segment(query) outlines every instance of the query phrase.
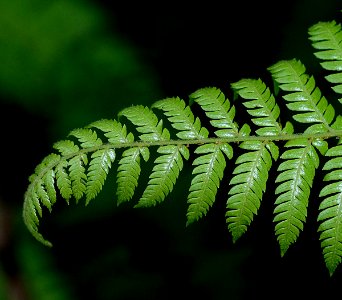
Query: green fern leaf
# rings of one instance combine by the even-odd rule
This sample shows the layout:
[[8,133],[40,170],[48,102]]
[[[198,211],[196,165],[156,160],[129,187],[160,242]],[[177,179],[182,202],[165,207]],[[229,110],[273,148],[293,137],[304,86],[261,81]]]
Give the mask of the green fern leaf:
[[115,150],[108,148],[110,149],[104,149],[95,151],[91,156],[91,160],[89,166],[87,176],[88,179],[86,187],[86,205],[94,198],[95,198],[100,191],[101,191],[112,163],[115,159]]
[[[149,151],[147,147],[132,147],[122,152],[122,157],[119,161],[119,164],[117,176],[117,189],[116,193],[117,197],[117,204],[119,205],[132,199],[136,188],[138,184],[138,180],[141,172],[140,163],[141,154],[146,162],[149,158]],[[116,145],[129,144],[134,142],[134,135],[131,133],[127,133],[127,127],[115,120],[111,120],[103,119],[99,121],[94,122],[88,127],[95,127],[103,132],[109,143]],[[110,150],[114,152],[114,149]]]
[[38,216],[42,217],[42,205],[46,207],[51,211],[52,207],[56,200],[56,194],[54,188],[53,189],[55,178],[55,174],[52,168],[60,159],[60,156],[56,154],[51,154],[46,157],[43,160],[40,164],[38,164],[33,175],[31,175],[29,179],[30,183],[30,187],[28,189],[25,193],[24,198],[25,202],[23,212],[23,216],[24,222],[29,230],[36,239],[49,247],[52,244],[46,241],[38,231],[37,227],[39,223]]
[[[180,171],[183,167],[183,163],[179,147],[170,145],[172,146],[162,146],[157,149],[157,153],[165,154],[156,158],[154,167],[147,186],[136,207],[145,207],[154,206],[158,203],[162,202],[172,190]],[[134,124],[138,126],[136,130],[144,134],[139,137],[145,141],[155,141],[170,140],[170,136],[169,132],[166,128],[162,129],[162,120],[159,121],[157,117],[150,108],[139,106],[124,109],[120,114],[126,117]]]
[[236,166],[233,172],[233,176],[229,183],[232,186],[228,193],[229,197],[227,203],[226,221],[228,225],[228,228],[233,237],[233,242],[236,242],[246,231],[254,216],[257,212],[260,206],[262,196],[266,189],[266,184],[268,177],[268,172],[272,165],[272,154],[276,156],[276,151],[262,142],[258,141],[248,142],[247,141],[240,144],[241,148],[249,151],[239,156],[236,161]]
[[326,265],[329,271],[330,275],[333,275],[337,267],[342,262],[342,140],[340,140],[339,145],[331,148],[324,154],[330,159],[323,165],[323,170],[330,171],[325,175],[323,180],[329,182],[321,189],[319,196],[324,198],[320,205],[319,210],[318,220],[320,223],[318,230],[320,234],[321,245]]
[[88,127],[92,128],[96,128],[103,132],[109,143],[114,144],[114,145],[126,143],[130,143],[134,141],[134,135],[131,133],[127,133],[127,129],[126,126],[115,120],[113,120],[104,119],[91,123]]
[[[320,139],[312,139],[311,141],[306,139],[288,141],[284,147],[294,148],[285,151],[281,157],[284,161],[278,167],[279,174],[276,180],[279,184],[276,190],[276,194],[279,194],[275,202],[276,206],[274,210],[276,226],[275,231],[280,245],[281,255],[283,256],[291,245],[296,241],[303,226],[306,220],[308,203],[310,192],[315,174],[315,170],[319,165],[319,158],[316,152],[315,147],[324,155],[327,150],[328,146],[326,142]],[[333,107],[321,93],[318,87],[316,87],[314,78],[305,73],[305,67],[299,60],[290,60],[288,61],[281,61],[269,68],[273,78],[279,85],[280,89],[286,94],[282,96],[287,102],[287,106],[291,111],[300,112],[292,116],[296,121],[309,125],[305,131],[310,134],[330,132],[335,130],[333,125],[331,125],[335,118],[335,111]]]
[[122,153],[122,157],[119,162],[117,177],[117,204],[119,205],[124,202],[130,201],[134,194],[135,190],[138,185],[138,180],[141,172],[140,161],[140,157],[142,156],[146,162],[149,158],[149,151],[147,147],[134,147],[126,150]]
[[[219,184],[223,176],[223,171],[226,165],[223,153],[226,153],[230,158],[232,155],[232,148],[227,144],[220,145],[212,144],[207,144],[196,148],[195,153],[200,155],[193,162],[194,169],[192,173],[195,175],[191,182],[187,201],[189,205],[187,213],[187,225],[199,219],[206,214],[210,207],[213,205]],[[162,109],[173,127],[180,131],[175,134],[182,139],[202,139],[208,137],[208,130],[201,126],[199,118],[195,118],[189,106],[186,106],[184,101],[177,97],[158,101],[151,107]],[[214,96],[215,100],[218,97]]]
[[279,174],[276,179],[277,187],[274,193],[278,196],[275,202],[276,206],[274,210],[275,216],[273,220],[276,224],[275,229],[281,252],[281,256],[284,256],[290,245],[294,243],[297,239],[301,230],[303,230],[303,226],[306,220],[308,203],[310,192],[315,174],[315,170],[319,165],[319,156],[309,140],[305,139],[289,140],[284,147],[289,148],[280,157],[283,161],[278,168]]
[[175,183],[179,176],[179,174],[183,167],[183,161],[181,153],[185,156],[183,157],[187,159],[189,155],[188,149],[184,146],[179,146],[169,145],[167,146],[159,147],[157,152],[164,155],[158,157],[155,161],[155,165],[153,168],[148,185],[140,199],[136,207],[140,207],[153,206],[163,201],[168,194],[172,191]]
[[206,128],[201,126],[200,119],[197,117],[195,118],[189,106],[186,105],[184,101],[177,97],[173,98],[169,98],[157,101],[151,107],[154,108],[163,110],[165,115],[171,123],[172,127],[178,131],[176,134],[178,138],[183,139],[202,139],[208,137],[209,132]]
[[300,113],[292,115],[293,119],[301,123],[305,123],[308,124],[313,123],[315,124],[310,126],[304,131],[307,133],[327,132],[332,130],[330,126],[333,121],[335,116],[335,112],[334,108],[321,93],[320,89],[316,86],[314,78],[305,73],[306,69],[304,65],[298,60],[294,59],[292,60],[284,60],[279,62],[268,68],[271,73],[274,80],[279,84],[279,88],[285,92],[288,92],[282,97],[287,101],[286,105],[291,111],[300,112]]
[[192,173],[196,174],[191,182],[190,192],[188,196],[188,201],[189,205],[187,213],[187,225],[188,225],[199,219],[203,216],[206,215],[209,209],[213,204],[221,181],[223,177],[224,170],[226,166],[226,162],[223,153],[225,153],[230,160],[233,154],[232,147],[228,144],[207,144],[198,147],[194,152],[201,155],[194,160],[193,164],[195,167]]
[[[190,95],[188,104],[178,97],[168,98],[155,102],[150,108],[140,105],[129,107],[119,112],[118,118],[126,118],[131,124],[116,120],[101,119],[83,128],[72,130],[69,135],[70,139],[59,141],[52,146],[59,154],[50,154],[37,166],[29,179],[29,185],[24,195],[23,218],[28,229],[36,239],[48,246],[52,246],[38,231],[39,219],[43,216],[45,208],[50,211],[60,195],[68,203],[73,196],[78,201],[84,196],[86,205],[100,193],[114,161],[119,157],[116,182],[117,204],[129,201],[133,198],[141,172],[141,158],[147,163],[152,152],[156,156],[146,187],[135,207],[144,207],[158,205],[171,193],[191,152],[195,155],[192,165],[192,178],[187,197],[187,226],[205,216],[214,203],[225,172],[227,161],[233,158],[233,146],[239,147],[239,154],[235,161],[227,197],[225,219],[234,242],[244,234],[258,211],[266,188],[273,162],[280,157],[281,161],[277,169],[274,212],[275,234],[279,243],[282,257],[297,239],[306,221],[310,194],[321,156],[326,159],[323,169],[326,173],[323,180],[325,184],[318,195],[322,198],[318,216],[320,239],[326,265],[331,276],[342,261],[342,116],[335,113],[335,109],[322,94],[313,77],[306,74],[305,66],[297,59],[280,61],[268,68],[272,76],[276,95],[285,101],[284,110],[288,109],[295,123],[286,122],[284,127],[280,120],[280,110],[275,97],[261,79],[243,79],[230,85],[236,98],[240,100],[250,117],[241,127],[235,120],[237,110],[219,88],[211,87],[199,89]],[[322,60],[321,67],[332,72],[325,78],[333,85],[333,91],[342,94],[342,39],[341,26],[333,22],[321,22],[310,28],[309,33],[317,58]],[[194,115],[191,108],[197,104],[207,119]],[[339,138],[339,145],[330,147],[329,138]],[[201,124],[208,120],[213,135]],[[159,118],[153,110],[161,110]]]
[[85,165],[86,166],[88,162],[87,154],[82,153],[78,155],[77,155],[69,160],[69,174],[71,182],[71,186],[73,194],[77,202],[82,198],[86,190],[87,178]]
[[[320,22],[314,25],[309,28],[309,33],[313,48],[320,50],[314,53],[314,54],[318,59],[322,60],[321,66],[326,70],[334,72],[326,76],[325,77],[328,82],[335,84],[332,88],[337,94],[342,94],[342,35],[341,24],[337,24],[335,20],[330,22]],[[342,104],[342,97],[338,99]]]
[[190,95],[190,102],[194,101],[199,104],[204,111],[205,111],[206,115],[210,120],[210,124],[215,128],[220,128],[214,132],[217,137],[232,137],[238,135],[239,131],[238,124],[234,121],[235,113],[235,107],[230,105],[229,99],[226,99],[225,96],[220,89],[212,87],[210,88],[203,88],[196,91]]
[[[240,155],[236,161],[236,166],[233,172],[233,177],[230,182],[231,188],[228,193],[226,220],[229,230],[233,237],[233,242],[236,242],[246,231],[252,221],[260,206],[263,194],[266,189],[266,185],[268,178],[268,173],[272,165],[272,159],[277,160],[279,153],[278,146],[273,142],[263,142],[257,141],[248,141],[240,143],[240,148],[249,151]],[[243,99],[243,103],[246,108],[248,113],[253,117],[252,122],[259,127],[255,132],[259,135],[269,136],[282,134],[282,130],[281,126],[278,122],[280,111],[278,106],[275,101],[274,97],[269,90],[261,80],[244,79],[232,84],[233,90]]]
[[252,122],[259,127],[261,127],[256,130],[256,134],[261,135],[277,135],[282,132],[282,128],[278,120],[280,113],[280,108],[276,103],[274,97],[264,83],[259,79],[243,79],[239,81],[231,84],[233,90],[244,100],[243,105],[247,108],[247,112],[253,117]]
[[129,107],[122,110],[118,115],[119,117],[124,116],[129,120],[136,126],[136,130],[140,133],[143,133],[139,137],[142,141],[151,142],[156,141],[169,140],[170,136],[169,132],[165,127],[163,130],[163,124],[162,120],[159,121],[157,117],[150,108],[139,105]]
[[61,160],[56,167],[56,183],[61,195],[66,201],[69,205],[69,201],[73,194],[72,189],[72,184],[69,176],[66,170],[68,166],[68,162],[65,160]]

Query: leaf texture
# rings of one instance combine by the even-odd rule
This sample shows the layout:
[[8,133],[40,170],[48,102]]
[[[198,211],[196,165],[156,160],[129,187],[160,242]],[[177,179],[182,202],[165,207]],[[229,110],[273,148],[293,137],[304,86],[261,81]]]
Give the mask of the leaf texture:
[[276,224],[275,229],[275,233],[280,246],[281,256],[285,254],[291,244],[295,242],[303,228],[307,215],[307,210],[310,192],[315,174],[315,170],[319,165],[319,158],[315,149],[309,141],[305,139],[300,139],[289,141],[284,145],[288,149],[279,157],[283,160],[278,168],[279,174],[276,179],[277,186],[275,192],[277,196],[275,203],[276,206],[274,210],[275,215],[273,220]]
[[[235,162],[236,166],[233,172],[233,176],[230,182],[231,188],[228,193],[226,219],[228,226],[228,230],[232,233],[234,243],[245,233],[248,227],[257,213],[265,191],[268,178],[268,173],[272,166],[272,159],[277,160],[279,153],[278,146],[272,142],[254,140],[242,142],[239,147],[246,151],[239,156]],[[280,112],[279,108],[275,101],[274,97],[266,86],[261,80],[248,79],[244,79],[232,84],[233,90],[240,96],[247,111],[252,117],[252,121],[257,127],[256,133],[260,135],[278,135],[282,133],[282,129],[278,119]]]
[[319,207],[319,211],[318,220],[320,223],[318,230],[320,233],[321,244],[326,265],[329,271],[330,275],[333,275],[337,267],[341,262],[342,258],[342,140],[340,140],[338,145],[329,149],[326,153],[325,156],[329,158],[322,168],[327,172],[323,180],[327,182],[320,192],[319,196],[324,198]]
[[[342,35],[341,24],[337,24],[335,20],[330,22],[319,22],[309,28],[309,37],[312,42],[313,48],[319,50],[313,54],[322,61],[321,66],[326,70],[330,71],[330,74],[325,77],[327,81],[334,84],[332,87],[333,91],[339,94],[342,94]],[[339,98],[340,103],[342,103],[342,98]]]

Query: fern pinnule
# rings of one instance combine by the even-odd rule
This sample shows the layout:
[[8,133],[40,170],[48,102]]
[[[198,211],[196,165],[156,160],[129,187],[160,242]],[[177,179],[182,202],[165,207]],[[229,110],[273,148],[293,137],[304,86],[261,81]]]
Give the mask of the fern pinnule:
[[342,140],[340,139],[338,145],[330,148],[324,155],[329,158],[325,163],[322,169],[327,172],[323,179],[327,183],[321,190],[319,196],[323,198],[322,202],[320,203],[319,210],[318,221],[320,224],[318,230],[320,233],[321,246],[323,250],[323,254],[327,268],[331,276],[334,273],[337,267],[342,262],[342,181]]
[[[336,84],[332,88],[335,93],[342,94],[342,33],[341,24],[337,24],[336,21],[332,21],[328,22],[320,22],[310,27],[308,32],[310,37],[309,38],[312,42],[313,48],[319,50],[313,54],[322,61],[321,66],[326,70],[331,71],[331,74],[325,76],[326,80],[330,83]],[[342,103],[342,98],[339,98],[340,103]]]

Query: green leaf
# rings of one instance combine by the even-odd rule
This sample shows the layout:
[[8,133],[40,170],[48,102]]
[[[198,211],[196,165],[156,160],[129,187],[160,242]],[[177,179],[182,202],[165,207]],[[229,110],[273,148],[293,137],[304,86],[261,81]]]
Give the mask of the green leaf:
[[[169,145],[167,146],[159,147],[157,152],[163,155],[157,157],[149,180],[148,185],[140,199],[138,203],[135,207],[145,207],[154,206],[158,203],[161,203],[173,189],[175,183],[179,176],[180,171],[183,169],[183,163],[182,152],[187,151],[185,146],[179,146]],[[182,147],[182,151],[180,150]]]
[[253,123],[261,128],[257,129],[256,132],[259,135],[275,135],[279,134],[282,130],[281,125],[278,121],[280,113],[280,109],[276,102],[274,97],[264,83],[260,79],[256,80],[252,79],[243,79],[231,85],[234,91],[243,99],[243,103],[246,108],[248,113],[253,117],[252,120]]
[[207,129],[201,126],[200,118],[195,118],[189,106],[187,106],[183,100],[178,97],[169,98],[155,102],[152,106],[152,108],[156,108],[162,110],[167,118],[171,123],[172,127],[178,131],[176,134],[178,138],[183,139],[200,139],[208,137],[209,133]]
[[95,151],[91,156],[90,164],[89,165],[87,176],[88,179],[86,187],[86,205],[94,198],[95,198],[102,189],[104,183],[112,163],[115,159],[115,150],[108,148],[110,149],[103,149]]
[[206,215],[209,209],[214,203],[216,194],[223,176],[224,170],[226,166],[226,162],[223,153],[222,148],[224,148],[224,153],[230,152],[231,147],[227,144],[223,145],[213,144],[206,144],[196,148],[195,153],[200,155],[192,162],[194,167],[192,174],[196,175],[192,179],[187,202],[189,204],[187,212],[187,225],[188,225],[198,220],[202,217]]
[[233,176],[229,183],[232,186],[229,191],[226,207],[226,221],[229,231],[233,237],[233,242],[236,242],[247,230],[254,217],[257,213],[261,202],[263,193],[266,191],[266,185],[268,178],[268,173],[272,165],[272,156],[276,158],[277,154],[276,145],[268,146],[266,144],[259,141],[245,141],[240,146],[241,148],[249,151],[242,154],[236,160],[236,166],[233,172]]
[[300,139],[287,142],[284,147],[289,148],[279,157],[283,160],[277,169],[279,173],[276,179],[277,186],[275,192],[277,196],[275,203],[274,215],[275,229],[275,233],[280,246],[281,256],[284,256],[290,245],[296,241],[306,221],[309,196],[315,174],[315,170],[319,164],[319,159],[315,149],[307,139]]
[[153,141],[168,140],[170,139],[169,131],[165,127],[163,130],[163,124],[162,120],[159,121],[157,117],[150,108],[139,105],[133,106],[122,110],[118,115],[119,117],[124,116],[129,120],[136,126],[136,130],[140,133],[143,133],[139,137],[142,141],[153,142]]
[[130,201],[134,194],[135,190],[138,185],[138,182],[141,171],[140,162],[140,157],[141,155],[146,162],[149,158],[149,151],[147,147],[134,147],[126,150],[122,153],[122,157],[119,162],[117,177],[117,204],[119,205],[124,202]]
[[327,182],[321,190],[319,196],[323,199],[319,207],[319,214],[317,219],[319,222],[318,232],[320,233],[321,246],[323,250],[323,254],[326,265],[331,277],[342,260],[342,182],[342,146],[340,140],[340,145],[331,148],[326,152],[326,156],[330,158],[324,165],[323,169],[330,172],[325,174],[323,181]]
[[205,112],[206,116],[210,119],[210,124],[215,128],[219,128],[215,132],[216,136],[221,137],[227,137],[236,136],[238,133],[238,124],[234,121],[235,113],[235,107],[230,105],[229,99],[226,99],[225,96],[220,89],[212,87],[210,88],[203,88],[196,91],[190,95],[190,101],[194,101],[200,105]]
[[[294,120],[301,123],[318,123],[322,125],[322,132],[332,131],[330,126],[335,116],[335,111],[333,107],[321,93],[320,89],[317,87],[313,76],[310,76],[305,73],[306,70],[304,65],[298,60],[294,59],[292,60],[284,60],[277,63],[268,68],[271,73],[273,78],[279,85],[280,89],[287,93],[282,97],[287,101],[286,105],[290,110],[298,113],[293,115]],[[310,126],[306,130],[311,131]],[[314,128],[317,132],[317,127]]]

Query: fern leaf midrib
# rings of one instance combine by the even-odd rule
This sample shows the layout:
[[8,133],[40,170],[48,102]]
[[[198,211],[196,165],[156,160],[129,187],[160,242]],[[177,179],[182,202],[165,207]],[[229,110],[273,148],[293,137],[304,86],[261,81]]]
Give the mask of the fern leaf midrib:
[[76,152],[67,155],[61,156],[61,158],[55,162],[46,165],[39,173],[35,179],[31,182],[30,186],[32,186],[46,174],[46,172],[52,169],[62,161],[66,161],[78,155],[82,154],[91,153],[103,149],[116,149],[138,147],[151,147],[155,146],[178,145],[194,145],[198,144],[221,143],[238,143],[246,141],[260,141],[264,142],[277,141],[285,141],[299,139],[326,139],[334,137],[342,137],[342,130],[335,130],[331,129],[329,132],[319,133],[311,134],[313,133],[289,134],[284,134],[268,136],[257,135],[243,136],[239,134],[235,136],[226,138],[212,137],[202,139],[172,140],[165,140],[149,142],[139,140],[137,141],[126,143],[103,143],[102,145],[93,147],[83,148]]

